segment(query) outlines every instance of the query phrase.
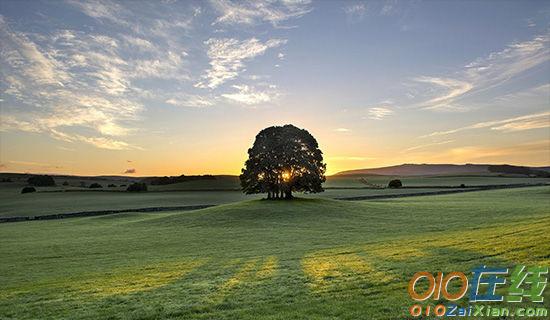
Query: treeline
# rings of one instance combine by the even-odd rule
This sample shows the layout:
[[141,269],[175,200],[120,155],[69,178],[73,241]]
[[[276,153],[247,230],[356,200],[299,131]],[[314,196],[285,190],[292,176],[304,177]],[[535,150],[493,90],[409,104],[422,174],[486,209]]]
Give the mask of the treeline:
[[525,175],[529,176],[542,177],[546,178],[550,177],[550,173],[542,170],[533,169],[528,167],[521,166],[505,165],[488,165],[488,171],[496,173],[515,174]]
[[216,177],[212,175],[190,175],[188,176],[184,175],[179,176],[171,176],[157,177],[145,178],[145,181],[152,185],[165,185],[178,183],[185,182],[201,180],[216,180]]

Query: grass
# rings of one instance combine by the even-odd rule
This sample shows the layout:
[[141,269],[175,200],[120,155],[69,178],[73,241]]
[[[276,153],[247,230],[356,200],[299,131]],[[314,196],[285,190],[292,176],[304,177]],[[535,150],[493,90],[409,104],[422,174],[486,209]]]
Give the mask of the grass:
[[[195,205],[215,205],[261,198],[261,195],[247,196],[236,190],[230,190],[239,188],[238,177],[232,176],[217,176],[217,180],[203,180],[160,186],[150,186],[148,193],[132,193],[124,192],[122,187],[97,189],[92,190],[75,187],[81,181],[76,178],[70,179],[58,179],[56,187],[43,187],[37,188],[39,192],[27,194],[20,194],[21,189],[25,184],[22,180],[11,183],[0,183],[0,217],[19,216],[33,216],[84,211],[128,209],[151,207],[161,207]],[[347,176],[343,177],[337,176],[329,177],[325,184],[326,190],[321,194],[299,195],[308,198],[336,198],[399,194],[409,194],[442,190],[436,186],[460,186],[461,182],[469,186],[478,185],[550,182],[550,179],[501,177],[489,176],[466,176],[459,176],[402,177],[405,186],[435,186],[431,188],[405,189],[359,189],[367,186],[356,177]],[[371,183],[385,186],[392,177],[386,176],[365,176],[366,180]],[[64,188],[61,184],[65,180],[69,180],[72,185]],[[107,182],[103,180],[94,180],[106,186]],[[121,180],[116,183],[125,182]]]
[[[449,195],[360,202],[350,202],[322,199],[300,199],[293,202],[252,200],[189,212],[126,214],[62,220],[0,224],[0,284],[0,319],[278,319],[401,319],[411,304],[405,289],[410,277],[417,271],[462,271],[468,274],[473,267],[483,263],[494,266],[531,265],[550,265],[550,186],[523,189],[488,191]],[[549,308],[550,298],[547,289],[544,306]]]
[[[25,194],[20,194],[11,190],[0,190],[0,216],[30,216],[100,210],[145,208],[146,207],[160,207],[213,204],[215,205],[261,198],[263,195],[246,195],[239,191],[173,191],[134,193],[126,192],[84,191],[60,192],[40,192]],[[396,194],[410,194],[429,191],[436,191],[441,189],[328,189],[323,193],[319,194],[299,195],[310,198],[334,198],[373,195]]]

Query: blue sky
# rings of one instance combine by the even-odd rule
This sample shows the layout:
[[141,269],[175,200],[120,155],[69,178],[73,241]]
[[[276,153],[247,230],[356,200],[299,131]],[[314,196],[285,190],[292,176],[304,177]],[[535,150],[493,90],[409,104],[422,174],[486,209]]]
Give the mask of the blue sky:
[[127,171],[138,175],[196,173],[238,173],[256,133],[268,125],[292,123],[310,130],[320,142],[331,173],[346,169],[397,164],[407,162],[442,163],[510,163],[532,165],[550,165],[550,3],[543,1],[270,1],[241,2],[223,1],[4,1],[0,3],[1,76],[0,171],[59,172],[86,174],[119,174]]

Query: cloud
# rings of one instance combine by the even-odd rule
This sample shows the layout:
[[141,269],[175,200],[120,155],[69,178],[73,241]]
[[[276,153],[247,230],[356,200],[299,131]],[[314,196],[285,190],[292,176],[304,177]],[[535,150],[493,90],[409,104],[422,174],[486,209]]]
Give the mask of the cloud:
[[332,131],[344,133],[347,132],[351,132],[351,130],[346,128],[337,128]]
[[211,3],[217,12],[221,14],[213,24],[221,24],[228,25],[239,24],[252,25],[264,22],[270,23],[274,26],[279,26],[280,23],[293,18],[298,18],[306,14],[312,10],[310,6],[311,0],[290,0],[250,1],[242,2],[238,1],[212,0]]
[[263,103],[267,103],[271,102],[277,98],[279,94],[273,86],[266,89],[259,89],[246,85],[235,85],[232,87],[238,91],[234,93],[230,93],[222,94],[221,96],[232,101],[247,105],[255,105]]
[[368,115],[369,119],[377,120],[381,120],[386,117],[391,115],[394,114],[394,111],[385,107],[374,107],[368,109]]
[[364,17],[367,10],[367,9],[364,3],[356,3],[358,4],[353,4],[345,6],[343,9],[347,17],[348,21],[353,22],[357,22],[363,20]]
[[444,89],[444,93],[429,100],[422,103],[426,109],[433,109],[450,108],[450,105],[453,100],[454,99],[468,92],[473,88],[473,84],[463,81],[455,79],[448,78],[426,77],[419,77],[414,79],[414,81],[431,84],[439,87]]
[[404,152],[408,152],[413,151],[420,149],[428,148],[433,146],[437,146],[447,144],[454,142],[454,140],[445,140],[447,141],[443,141],[425,144],[415,146],[405,149]]
[[436,154],[426,154],[422,157],[430,157],[431,161],[438,162],[469,163],[482,162],[486,163],[490,162],[494,163],[503,162],[508,163],[518,161],[525,161],[526,157],[537,158],[542,155],[543,161],[548,159],[546,150],[550,147],[550,140],[527,141],[517,145],[507,146],[465,146],[452,148],[445,151],[438,150]]
[[523,99],[537,97],[541,96],[547,98],[550,93],[550,83],[546,83],[548,84],[543,84],[526,89],[511,93],[495,98],[496,99],[502,101],[510,101],[519,99]]
[[489,128],[493,130],[508,132],[513,131],[519,131],[550,127],[550,112],[543,112],[541,113],[531,114],[507,119],[483,122],[476,123],[471,125],[455,129],[444,131],[438,131],[421,137],[427,137],[442,136],[475,129]]
[[6,164],[0,163],[0,170],[8,169],[7,168],[8,166]]
[[134,174],[136,173],[136,169],[132,168],[128,169],[127,168],[124,172],[124,174]]
[[339,161],[364,161],[376,159],[376,158],[369,157],[351,156],[337,156],[335,157],[329,157],[328,160]]
[[392,15],[395,11],[396,1],[386,1],[382,7],[380,11],[380,15],[385,16]]
[[213,37],[204,43],[208,48],[207,54],[210,59],[210,67],[203,76],[203,80],[194,85],[199,88],[215,88],[229,80],[236,78],[243,70],[245,66],[244,62],[264,54],[267,49],[277,47],[285,43],[287,40],[279,39],[273,39],[263,42],[255,38],[240,41],[236,39],[228,38],[217,39]]
[[457,103],[461,100],[500,86],[528,71],[550,60],[550,34],[536,36],[530,40],[510,44],[500,51],[494,52],[484,57],[480,57],[469,63],[451,77],[423,76],[414,78],[413,83],[424,85],[416,88],[411,94],[411,98],[421,97],[422,101],[414,102],[409,106],[434,110],[464,110]]
[[187,52],[181,41],[181,31],[189,28],[193,17],[161,4],[153,6],[145,2],[130,6],[123,3],[107,1],[69,1],[68,3],[112,30],[99,33],[93,30],[103,30],[108,28],[95,28],[88,32],[66,29],[53,29],[43,33],[27,33],[14,30],[8,20],[0,15],[0,40],[2,44],[0,55],[0,84],[5,89],[2,96],[3,112],[1,130],[16,130],[47,134],[56,139],[69,142],[81,141],[102,148],[115,150],[140,148],[115,137],[129,136],[133,133],[145,107],[142,99],[166,101],[166,94],[161,87],[157,92],[144,89],[139,85],[156,79],[171,80],[175,84],[191,81],[186,65]]
[[44,169],[60,169],[63,167],[61,166],[55,165],[47,163],[35,162],[29,161],[25,161],[14,160],[10,161],[7,161],[12,164],[25,166],[30,167],[38,167]]
[[165,102],[172,105],[176,106],[185,107],[201,108],[208,107],[214,105],[214,102],[210,98],[198,95],[184,94],[180,94],[175,97],[167,99]]

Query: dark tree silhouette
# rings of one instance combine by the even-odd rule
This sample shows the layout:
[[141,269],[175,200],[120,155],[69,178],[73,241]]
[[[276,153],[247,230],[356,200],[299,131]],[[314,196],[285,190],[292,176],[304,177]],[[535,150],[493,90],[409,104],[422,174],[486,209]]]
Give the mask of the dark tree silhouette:
[[51,176],[47,175],[36,175],[28,178],[27,183],[33,186],[55,186],[55,182],[53,178]]
[[21,191],[21,194],[36,192],[36,189],[33,187],[28,186],[24,187]]
[[132,192],[140,192],[147,191],[147,187],[146,183],[134,182],[136,183],[133,183],[127,187],[127,191]]
[[292,125],[268,127],[259,132],[252,147],[248,151],[249,158],[245,163],[240,179],[243,192],[247,194],[268,193],[268,199],[276,199],[280,198],[291,199],[293,191],[314,193],[323,192],[322,184],[325,180],[326,165],[323,161],[322,153],[315,138],[306,129],[300,129]]
[[402,183],[401,180],[397,179],[393,179],[395,180],[391,180],[388,185],[389,188],[400,188],[402,187]]

